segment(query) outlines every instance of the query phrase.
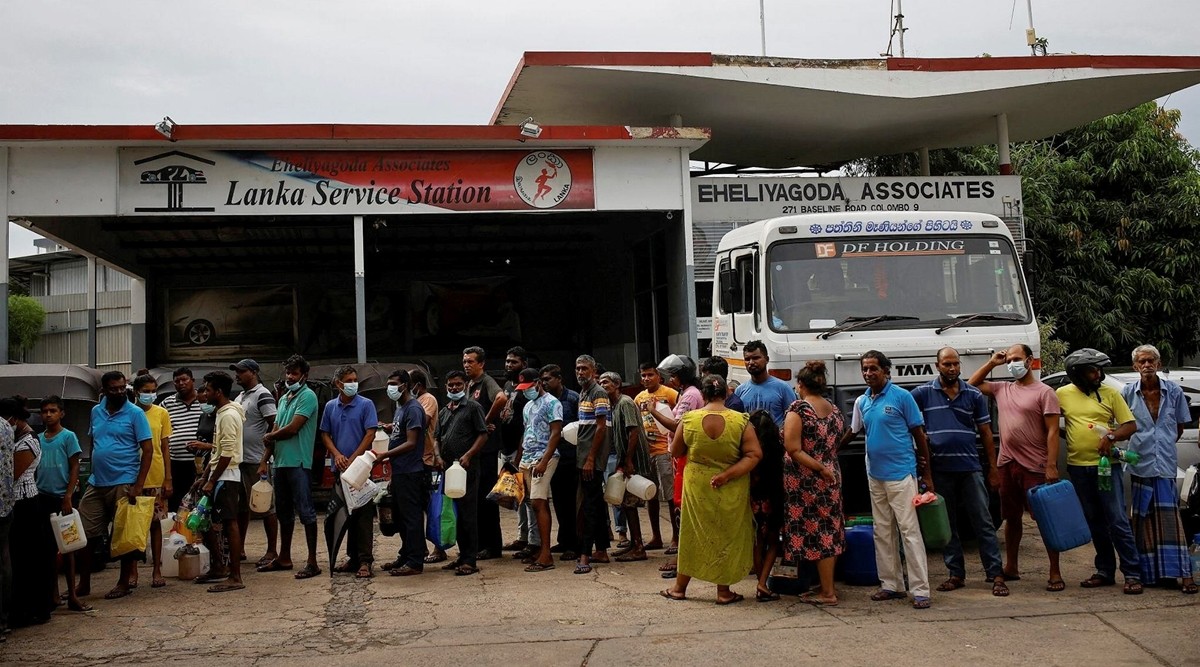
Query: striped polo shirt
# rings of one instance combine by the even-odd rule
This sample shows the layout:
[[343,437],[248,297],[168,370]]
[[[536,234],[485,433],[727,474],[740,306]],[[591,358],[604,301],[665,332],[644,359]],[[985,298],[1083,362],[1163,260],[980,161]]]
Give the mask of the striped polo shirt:
[[940,379],[936,378],[928,383],[914,388],[912,394],[924,417],[926,433],[929,444],[932,470],[940,472],[976,472],[982,470],[976,442],[976,433],[978,425],[991,423],[987,399],[980,390],[962,380],[958,379],[958,392],[952,400],[941,385]]
[[179,399],[177,392],[165,398],[159,405],[169,413],[172,432],[170,438],[170,458],[174,461],[194,461],[194,455],[186,449],[187,443],[197,439],[198,424],[202,413],[199,400],[194,400],[188,404]]

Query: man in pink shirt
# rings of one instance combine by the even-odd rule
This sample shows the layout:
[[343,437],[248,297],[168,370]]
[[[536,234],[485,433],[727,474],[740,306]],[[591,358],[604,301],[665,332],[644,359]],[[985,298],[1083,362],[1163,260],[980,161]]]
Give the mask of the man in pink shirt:
[[[1033,359],[1032,349],[1023,344],[1017,344],[1007,350],[995,353],[970,379],[970,383],[995,400],[999,411],[1000,445],[998,459],[1001,514],[1005,524],[1006,561],[1002,570],[1007,581],[1019,580],[1018,554],[1022,531],[1022,514],[1029,509],[1026,493],[1033,486],[1058,481],[1059,424],[1060,406],[1054,390],[1037,380],[1031,370]],[[1059,552],[1047,550],[1050,566],[1046,591],[1059,592],[1066,588],[1059,567]],[[1014,382],[994,382],[985,380],[990,372],[998,366],[1006,366]]]

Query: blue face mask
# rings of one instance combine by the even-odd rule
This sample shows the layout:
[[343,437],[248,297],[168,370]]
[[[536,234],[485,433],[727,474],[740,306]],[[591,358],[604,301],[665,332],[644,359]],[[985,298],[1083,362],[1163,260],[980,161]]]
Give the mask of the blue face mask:
[[397,385],[389,385],[387,388],[387,395],[390,399],[394,401],[398,401],[402,395],[402,387]]
[[342,392],[345,396],[350,397],[354,397],[358,392],[359,382],[347,382],[342,385]]
[[523,394],[526,399],[531,400],[535,400],[538,395],[538,390],[535,386],[527,389],[523,390]]
[[208,415],[212,414],[217,407],[209,403],[203,403],[200,407],[203,414]]
[[138,393],[138,402],[140,405],[147,406],[152,404],[154,399],[156,395],[155,393]]
[[287,390],[290,392],[292,391],[296,391],[305,385],[303,380],[293,383],[288,383],[285,385]]
[[447,392],[447,398],[451,401],[457,401],[461,400],[465,397],[466,393],[464,390],[459,392]]

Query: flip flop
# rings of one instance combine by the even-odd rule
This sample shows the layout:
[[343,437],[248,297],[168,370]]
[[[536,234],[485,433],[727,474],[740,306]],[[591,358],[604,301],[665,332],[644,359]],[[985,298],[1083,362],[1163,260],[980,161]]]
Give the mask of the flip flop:
[[880,590],[871,595],[870,599],[877,602],[901,599],[905,599],[907,597],[905,593],[883,589]]
[[670,589],[665,589],[659,592],[660,596],[675,601],[682,601],[687,599],[685,594],[680,596]]
[[915,609],[927,609],[931,607],[931,602],[930,598],[923,596],[914,596],[912,606]]
[[424,563],[429,564],[433,564],[442,562],[448,559],[444,552],[439,554],[432,554],[427,556],[423,559]]
[[194,583],[199,584],[208,584],[226,580],[231,575],[228,573],[205,573],[195,578]]
[[533,573],[554,569],[556,565],[552,562],[548,564],[544,564],[535,562],[527,566],[523,571]]
[[1116,585],[1114,580],[1105,578],[1097,574],[1094,574],[1086,580],[1080,582],[1080,586],[1084,588],[1096,588]]
[[452,571],[457,569],[461,564],[458,560],[452,560],[439,568],[444,571]]
[[780,601],[780,595],[773,591],[764,591],[756,589],[755,596],[756,600],[761,603],[764,602]]
[[152,580],[151,588],[161,588],[166,586],[166,582],[164,578],[160,577]]
[[1055,580],[1048,580],[1045,590],[1049,592],[1060,592],[1064,591],[1066,586],[1065,581],[1061,579]]
[[74,601],[68,600],[67,605],[69,610],[76,612],[88,612],[93,611],[94,607],[80,601]]
[[278,561],[278,559],[272,559],[268,564],[256,567],[256,571],[261,573],[279,571],[289,571],[293,569],[293,565],[290,564],[285,566]]
[[314,577],[321,574],[320,568],[315,565],[307,564],[304,568],[294,574],[294,578],[298,580]]
[[466,576],[474,574],[479,572],[479,568],[473,566],[467,565],[461,565],[456,568],[454,572],[455,576]]
[[208,588],[206,592],[217,593],[241,590],[245,588],[245,585],[240,583],[223,583],[214,585]]
[[662,572],[675,571],[677,568],[677,564],[669,563],[665,563],[659,566],[659,571]]
[[1183,594],[1192,595],[1197,594],[1200,590],[1194,582],[1181,585],[1180,590]]
[[667,570],[669,571],[664,571],[660,574],[661,578],[666,579],[673,579],[677,577],[677,570]]
[[128,588],[124,589],[117,587],[104,595],[104,599],[109,600],[115,600],[132,594],[132,590]]
[[742,601],[746,598],[741,594],[735,593],[732,597],[724,600],[718,599],[716,600],[715,604],[720,606],[724,606],[737,603]]
[[1010,591],[1001,577],[1001,580],[993,582],[992,595],[996,597],[1009,597]]
[[257,561],[256,561],[255,565],[256,569],[264,567],[268,565],[276,559],[276,557],[269,557],[265,555]]
[[593,569],[590,564],[577,563],[574,569],[573,574],[579,575],[591,573]]
[[678,546],[670,546],[664,551],[664,555],[670,556],[678,553]]
[[1123,593],[1127,595],[1139,595],[1144,592],[1144,588],[1141,582],[1136,580],[1129,581],[1126,581],[1123,587]]
[[936,591],[947,592],[959,589],[965,587],[965,582],[961,578],[952,576],[936,587]]
[[818,593],[813,591],[809,591],[799,596],[799,600],[804,603],[816,606],[826,606],[830,607],[837,606],[840,600],[835,599],[832,603],[821,599]]

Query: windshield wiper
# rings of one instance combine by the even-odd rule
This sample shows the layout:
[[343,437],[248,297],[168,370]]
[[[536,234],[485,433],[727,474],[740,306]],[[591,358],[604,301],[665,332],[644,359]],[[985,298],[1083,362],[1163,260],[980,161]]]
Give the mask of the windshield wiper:
[[919,320],[920,318],[914,316],[892,315],[879,315],[875,316],[850,316],[842,320],[837,327],[818,335],[818,338],[826,339],[843,332],[871,325],[880,322],[887,321],[910,320]]
[[961,326],[973,321],[979,320],[994,321],[1023,321],[1024,317],[1012,314],[977,313],[959,317],[958,319],[951,323],[935,330],[935,334],[940,334],[949,329]]

